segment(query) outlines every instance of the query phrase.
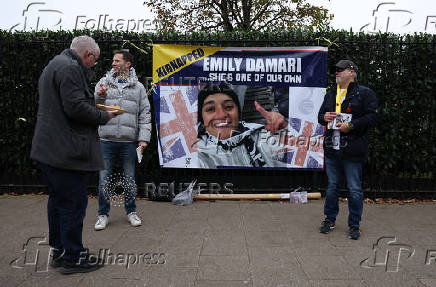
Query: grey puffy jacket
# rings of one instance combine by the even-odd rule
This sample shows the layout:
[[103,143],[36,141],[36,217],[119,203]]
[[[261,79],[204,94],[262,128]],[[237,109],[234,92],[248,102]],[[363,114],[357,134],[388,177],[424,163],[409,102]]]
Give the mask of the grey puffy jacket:
[[[127,79],[128,83],[121,88],[117,83],[118,79],[114,75],[113,68],[96,84],[94,96],[97,104],[113,105],[117,105],[124,109],[126,112],[112,119],[105,125],[99,127],[99,134],[100,138],[113,141],[144,141],[149,142],[151,134],[151,123],[150,104],[143,84],[139,82],[133,67],[130,70],[130,74]],[[109,88],[105,95],[100,96],[96,93],[101,84]]]

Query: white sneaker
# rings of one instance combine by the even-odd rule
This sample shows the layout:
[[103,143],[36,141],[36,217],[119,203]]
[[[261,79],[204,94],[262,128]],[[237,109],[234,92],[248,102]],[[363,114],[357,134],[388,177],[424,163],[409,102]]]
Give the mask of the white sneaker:
[[140,226],[142,224],[141,219],[137,216],[136,212],[132,212],[128,214],[128,219],[132,227],[133,225],[133,227]]
[[101,230],[105,229],[108,223],[108,217],[105,215],[100,215],[99,214],[98,219],[94,226],[95,230]]

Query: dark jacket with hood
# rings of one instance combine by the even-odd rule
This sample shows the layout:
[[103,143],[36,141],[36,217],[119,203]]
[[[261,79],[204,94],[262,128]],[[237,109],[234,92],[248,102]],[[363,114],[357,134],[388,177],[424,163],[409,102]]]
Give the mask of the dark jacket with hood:
[[39,103],[36,126],[31,149],[31,158],[39,162],[61,169],[88,171],[96,171],[104,168],[97,129],[99,124],[105,124],[109,119],[109,113],[96,109],[93,93],[89,90],[88,85],[93,75],[92,71],[84,65],[78,54],[73,49],[67,49],[51,60],[42,73],[39,80]]
[[[370,89],[355,82],[351,82],[348,87],[346,96],[341,105],[341,113],[352,113],[352,119],[350,123],[351,129],[348,133],[340,133],[340,150],[333,149],[333,129],[326,129],[324,136],[324,153],[326,157],[336,157],[358,161],[366,161],[368,150],[368,129],[375,126],[377,121],[377,108],[378,104],[375,92]],[[327,122],[324,121],[324,114],[327,112],[335,112],[337,87],[335,85],[333,89],[328,90],[318,114],[318,122],[322,125],[327,126]]]

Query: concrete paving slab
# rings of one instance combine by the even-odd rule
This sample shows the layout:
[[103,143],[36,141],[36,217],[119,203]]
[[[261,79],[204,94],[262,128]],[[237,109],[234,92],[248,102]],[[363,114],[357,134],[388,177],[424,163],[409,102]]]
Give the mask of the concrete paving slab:
[[390,287],[394,286],[399,287],[426,287],[423,283],[416,279],[406,280],[397,282],[393,282],[390,280],[376,279],[378,280],[364,280],[365,284],[370,287]]
[[169,246],[161,245],[158,250],[159,254],[163,254],[163,258],[165,266],[169,268],[183,268],[187,267],[192,268],[199,268],[199,261],[201,249],[202,248],[196,247]]
[[195,287],[253,287],[252,282],[248,281],[229,281],[231,280],[223,281],[216,281],[206,280],[196,281]]
[[420,279],[420,281],[423,285],[427,287],[431,287],[436,286],[436,279]]
[[250,231],[254,231],[275,232],[279,232],[283,231],[283,229],[282,222],[278,220],[274,220],[271,216],[269,219],[266,217],[250,217],[246,215],[245,214],[243,218],[244,226],[245,230]]
[[292,242],[285,232],[277,231],[248,231],[246,232],[247,240],[247,245],[250,246],[289,246]]
[[[9,272],[5,274],[0,274],[0,282],[2,287],[13,287],[22,285],[31,280],[31,274],[26,274],[22,271],[14,272]],[[71,285],[69,286],[73,286],[75,285]]]
[[361,280],[310,280],[310,283],[312,287],[369,287],[365,281]]
[[198,269],[196,268],[151,268],[151,270],[145,273],[145,277],[144,284],[141,286],[148,287],[193,287],[196,281]]
[[204,240],[201,252],[201,255],[243,255],[247,255],[246,243],[246,239],[245,235],[242,230],[235,231],[231,232],[213,231],[208,230],[205,234]]
[[[191,247],[195,247],[200,248],[203,244],[205,236],[204,235],[205,231],[201,230],[194,230],[196,231],[181,229],[182,230],[176,229],[170,229],[165,232],[165,234],[161,244],[164,246],[168,246]],[[202,222],[198,224],[203,224]]]
[[111,207],[110,222],[106,230],[94,231],[98,204],[96,198],[90,198],[83,231],[84,245],[110,262],[96,272],[66,276],[48,266],[49,247],[47,243],[48,228],[46,210],[47,196],[30,195],[18,196],[2,195],[0,199],[0,216],[2,244],[0,248],[0,287],[37,286],[63,286],[67,287],[86,286],[154,286],[171,287],[175,286],[286,287],[351,286],[365,287],[394,286],[421,287],[436,286],[436,221],[436,203],[390,204],[364,204],[361,240],[355,241],[347,239],[347,222],[348,210],[346,202],[341,202],[336,229],[328,235],[320,234],[318,229],[323,216],[323,200],[315,200],[305,204],[293,204],[268,201],[200,201],[188,206],[175,206],[167,202],[153,202],[145,200],[137,200],[137,211],[143,222],[142,226],[134,228],[129,224],[123,207]]
[[255,266],[252,270],[253,286],[258,287],[267,287],[272,286],[283,287],[311,287],[310,283],[305,274],[300,267],[289,268],[289,267],[284,268],[266,269],[266,270]]
[[350,267],[342,256],[324,255],[299,255],[299,256],[303,270],[306,272],[309,279],[319,279],[317,280],[326,279],[349,280],[356,280],[361,279],[359,275],[354,268]]
[[18,285],[20,287],[48,286],[71,287],[75,287],[80,285],[83,280],[84,282],[86,276],[81,275],[77,275],[65,276],[60,274],[56,272],[50,272],[49,274],[45,273],[38,273],[40,274],[35,273],[27,280]]
[[200,256],[198,276],[197,279],[200,280],[221,280],[242,281],[246,281],[250,280],[248,256]]
[[293,270],[297,269],[300,266],[298,257],[291,246],[281,247],[283,246],[258,246],[254,247],[248,247],[250,263],[250,266],[259,268],[257,270],[280,269],[278,268],[288,267]]
[[223,216],[223,214],[219,215],[209,214],[209,217],[207,223],[207,229],[213,231],[233,233],[237,231],[242,230],[244,226],[242,218],[237,214],[232,214],[224,213],[227,215]]

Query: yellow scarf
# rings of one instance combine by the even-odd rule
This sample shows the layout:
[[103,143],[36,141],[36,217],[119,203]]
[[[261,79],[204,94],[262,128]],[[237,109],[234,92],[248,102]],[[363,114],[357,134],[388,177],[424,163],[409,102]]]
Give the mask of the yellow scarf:
[[341,90],[338,84],[337,86],[336,103],[336,108],[335,112],[338,113],[342,112],[341,111],[341,105],[344,98],[346,97],[347,89],[345,89],[341,94]]

